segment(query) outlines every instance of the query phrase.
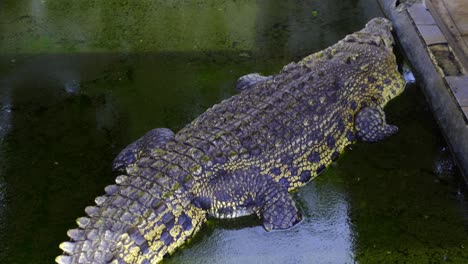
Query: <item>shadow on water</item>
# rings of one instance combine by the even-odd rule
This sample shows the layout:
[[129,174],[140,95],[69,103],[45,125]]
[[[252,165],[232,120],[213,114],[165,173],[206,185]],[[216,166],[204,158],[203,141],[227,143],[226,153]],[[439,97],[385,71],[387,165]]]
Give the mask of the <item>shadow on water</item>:
[[444,155],[445,143],[425,102],[422,93],[417,84],[410,84],[403,95],[391,102],[387,108],[387,118],[390,122],[399,126],[400,132],[395,136],[378,144],[356,144],[349,153],[340,160],[339,168],[346,175],[343,179],[347,186],[350,209],[348,213],[354,232],[356,244],[356,259],[363,263],[394,263],[404,261],[410,263],[439,263],[444,262],[463,263],[468,257],[468,251],[464,248],[468,242],[467,233],[468,213],[466,188],[456,171],[446,166],[447,175],[435,168],[442,162],[446,162]]
[[[78,2],[60,1],[6,1],[0,2],[0,257],[0,263],[49,263],[59,253],[58,244],[67,239],[66,230],[75,226],[74,219],[84,214],[83,209],[113,181],[110,164],[115,155],[126,145],[153,127],[168,127],[176,131],[214,104],[234,94],[234,83],[238,77],[250,72],[275,73],[285,64],[332,44],[347,34],[363,27],[366,21],[381,14],[375,2],[370,0],[324,1],[142,1],[132,4],[127,1],[105,1],[83,0]],[[444,148],[445,144],[416,83],[388,106],[388,119],[400,127],[399,135],[378,144],[355,144],[325,173],[295,194],[306,218],[297,226],[287,231],[265,233],[255,216],[228,221],[211,220],[198,236],[168,259],[165,263],[381,263],[459,262],[467,259],[468,211],[466,193]]]

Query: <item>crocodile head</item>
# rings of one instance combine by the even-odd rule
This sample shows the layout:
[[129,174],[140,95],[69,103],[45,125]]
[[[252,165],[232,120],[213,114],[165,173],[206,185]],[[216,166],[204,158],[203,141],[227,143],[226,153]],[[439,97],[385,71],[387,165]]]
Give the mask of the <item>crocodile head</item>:
[[393,48],[395,44],[395,41],[392,34],[392,25],[390,21],[382,17],[378,18],[374,18],[367,23],[364,31],[368,31],[371,35],[377,36],[380,40],[380,46],[387,51],[387,55],[383,58],[381,66],[377,72],[381,74],[381,77],[375,86],[379,90],[381,96],[380,99],[381,106],[385,106],[386,103],[397,96],[402,93],[405,87],[406,83],[403,77],[398,70],[398,68],[396,61],[396,57],[393,52]]
[[371,20],[367,23],[365,28],[353,34],[346,36],[341,45],[350,45],[361,51],[360,53],[365,55],[358,58],[356,62],[364,71],[366,78],[363,78],[364,82],[360,86],[363,88],[359,92],[367,94],[373,99],[367,104],[375,104],[383,107],[388,102],[403,92],[405,86],[405,82],[401,74],[399,73],[396,61],[396,57],[393,52],[393,46],[396,44],[392,34],[392,25],[390,21],[384,18],[379,17]]
[[323,51],[317,52],[306,57],[297,64],[312,68],[319,72],[325,72],[329,74],[322,74],[325,82],[333,82],[332,78],[338,79],[345,84],[343,88],[347,97],[352,104],[357,106],[351,108],[358,110],[364,105],[384,107],[391,100],[403,92],[405,86],[405,82],[398,69],[396,62],[396,58],[393,52],[393,47],[395,43],[392,33],[392,25],[390,21],[384,18],[374,18],[367,23],[365,28],[347,36],[336,44]]
[[390,49],[393,49],[393,45],[395,44],[394,39],[391,32],[392,32],[392,25],[390,21],[384,18],[380,17],[371,20],[367,23],[365,28],[366,29],[362,30],[372,35],[379,37],[381,42],[385,45],[384,46]]
[[379,47],[388,51],[391,52],[395,43],[392,33],[392,25],[390,21],[382,17],[378,17],[373,19],[369,21],[363,29],[352,34],[346,36],[343,40],[345,43],[356,42],[361,44],[365,44]]

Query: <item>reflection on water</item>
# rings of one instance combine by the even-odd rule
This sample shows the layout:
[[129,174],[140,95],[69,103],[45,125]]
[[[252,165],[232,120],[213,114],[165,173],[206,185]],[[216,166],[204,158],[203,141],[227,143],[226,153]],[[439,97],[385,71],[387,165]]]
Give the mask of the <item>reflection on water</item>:
[[267,52],[275,56],[283,56],[293,53],[309,53],[311,47],[322,47],[338,41],[342,36],[359,27],[370,18],[380,14],[376,1],[367,0],[332,0],[326,1],[268,0],[254,1],[244,0],[236,1],[218,0],[214,1],[152,0],[143,0],[138,2],[114,0],[104,1],[88,0],[74,1],[4,0],[4,8],[0,8],[0,37],[0,51],[7,53],[38,53],[85,52],[137,52],[212,51],[229,50]]
[[[1,81],[0,82],[0,87],[3,87],[0,90],[0,240],[5,237],[4,232],[7,232],[5,224],[7,219],[7,203],[6,198],[7,188],[7,184],[4,176],[6,172],[6,161],[5,163],[6,155],[5,147],[6,145],[6,137],[10,131],[11,127],[12,110],[10,94],[10,87]],[[6,248],[6,243],[0,242],[0,248]],[[0,260],[2,255],[0,254]]]
[[409,84],[413,84],[417,81],[416,80],[413,73],[410,69],[409,67],[404,67],[402,73],[406,83]]
[[212,221],[204,231],[205,234],[199,243],[195,243],[190,247],[178,252],[172,257],[168,259],[167,263],[260,263],[311,263],[311,259],[315,263],[353,263],[354,258],[353,247],[353,237],[348,217],[348,204],[346,195],[340,184],[336,182],[336,175],[331,172],[327,177],[318,183],[314,182],[299,191],[297,198],[301,203],[304,214],[304,219],[299,225],[287,231],[275,231],[267,233],[259,223],[252,218],[252,221],[231,220],[229,224],[224,221]]
[[387,109],[387,120],[400,128],[398,134],[378,144],[356,144],[351,152],[340,161],[339,168],[347,175],[342,179],[346,182],[350,206],[349,215],[356,237],[355,251],[356,259],[363,263],[396,263],[400,262],[417,263],[440,263],[446,261],[457,263],[464,263],[468,256],[465,246],[468,242],[468,234],[466,213],[468,209],[465,202],[458,201],[461,192],[464,201],[468,199],[467,191],[461,191],[465,185],[458,176],[441,182],[433,169],[439,158],[440,149],[446,145],[422,97],[422,93],[416,83],[407,85],[405,93],[390,103]]
[[[59,253],[58,244],[66,239],[66,230],[76,226],[74,222],[114,178],[110,171],[110,162],[123,147],[154,127],[168,127],[177,131],[212,105],[236,93],[234,85],[238,77],[251,72],[274,73],[287,63],[332,44],[348,33],[359,29],[372,17],[381,15],[375,0],[295,1],[132,1],[48,1],[6,0],[0,2],[0,188],[0,263],[49,263]],[[444,142],[417,86],[414,82],[388,109],[387,118],[401,128],[399,134],[379,144],[356,144],[325,173],[294,195],[306,216],[299,225],[287,231],[265,232],[255,217],[224,221],[210,220],[205,229],[183,249],[168,259],[168,263],[379,263],[422,263],[448,261],[459,263],[468,258],[468,216],[466,191],[456,175],[442,179],[434,169]],[[415,78],[406,68],[404,77],[411,83]]]
[[37,1],[31,0],[33,1],[30,1],[31,10],[30,12],[32,16],[37,18],[40,19],[44,19],[47,15],[47,10],[45,5],[46,1]]

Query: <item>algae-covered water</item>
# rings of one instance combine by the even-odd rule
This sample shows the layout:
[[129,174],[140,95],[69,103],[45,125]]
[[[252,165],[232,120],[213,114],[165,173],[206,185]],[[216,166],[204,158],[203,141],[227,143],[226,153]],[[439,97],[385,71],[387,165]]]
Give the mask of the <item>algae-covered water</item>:
[[[123,147],[153,127],[168,127],[177,131],[213,104],[236,93],[234,83],[239,76],[252,72],[273,73],[289,62],[331,45],[349,33],[361,29],[370,18],[383,15],[374,0],[256,1],[111,0],[107,1],[87,0],[74,1],[56,0],[2,0],[0,4],[0,263],[51,263],[60,252],[58,244],[67,239],[66,231],[76,226],[74,222],[114,178],[110,169],[111,161]],[[405,93],[387,106],[388,121],[401,127],[396,136],[377,144],[355,144],[326,172],[295,194],[306,219],[292,229],[266,233],[254,217],[225,221],[212,220],[186,247],[167,259],[168,263],[468,263],[468,201],[466,188],[452,165],[443,139],[416,83],[409,84]]]

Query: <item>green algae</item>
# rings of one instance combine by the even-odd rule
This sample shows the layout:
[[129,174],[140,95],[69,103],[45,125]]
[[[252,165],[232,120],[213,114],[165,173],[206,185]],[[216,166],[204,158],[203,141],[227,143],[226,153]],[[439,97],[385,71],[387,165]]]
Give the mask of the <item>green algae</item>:
[[[233,87],[238,76],[252,72],[273,73],[289,62],[331,45],[348,33],[358,30],[372,17],[381,15],[375,1],[366,0],[326,1],[97,1],[93,0],[71,1],[21,1],[5,0],[0,5],[0,263],[50,263],[59,253],[58,244],[67,239],[65,230],[76,227],[75,221],[114,178],[110,170],[111,161],[123,147],[154,127],[168,127],[177,131],[212,105],[236,93]],[[230,221],[210,220],[206,228],[180,251],[167,259],[167,263],[462,263],[467,259],[468,216],[466,189],[456,176],[440,179],[433,169],[445,144],[416,83],[387,108],[389,121],[401,127],[397,135],[379,144],[355,144],[326,172],[295,194],[305,216],[304,220],[291,230],[266,233],[254,216]]]

